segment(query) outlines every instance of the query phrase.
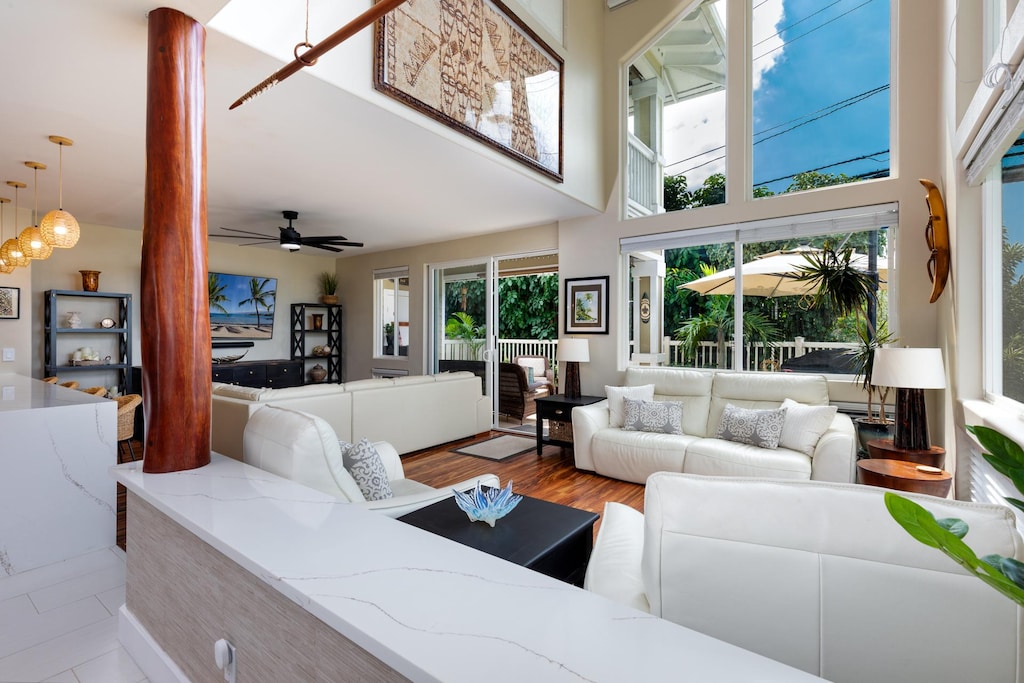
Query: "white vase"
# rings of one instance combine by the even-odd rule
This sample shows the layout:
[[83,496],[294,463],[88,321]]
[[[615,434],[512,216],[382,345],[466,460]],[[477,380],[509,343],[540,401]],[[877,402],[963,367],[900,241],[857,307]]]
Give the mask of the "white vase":
[[67,315],[66,323],[68,327],[76,329],[81,328],[81,320],[78,312],[70,311]]

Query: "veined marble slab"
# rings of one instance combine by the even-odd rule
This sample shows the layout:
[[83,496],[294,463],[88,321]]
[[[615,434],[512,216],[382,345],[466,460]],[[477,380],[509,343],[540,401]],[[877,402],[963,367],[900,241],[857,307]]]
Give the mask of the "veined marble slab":
[[108,468],[117,462],[116,402],[18,375],[2,374],[0,378],[0,432],[3,436],[0,448],[0,574],[10,575],[114,545],[116,530],[115,506],[116,487],[109,477]]
[[659,680],[791,682],[821,680],[782,664],[652,616],[627,608],[585,591],[257,469],[215,453],[209,466],[168,474],[143,474],[140,462],[112,467],[114,477],[159,511],[402,674],[415,681],[648,681]]

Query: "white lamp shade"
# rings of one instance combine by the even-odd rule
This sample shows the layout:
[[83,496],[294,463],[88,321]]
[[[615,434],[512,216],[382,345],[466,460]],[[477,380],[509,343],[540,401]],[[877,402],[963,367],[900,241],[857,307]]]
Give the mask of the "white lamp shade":
[[879,348],[874,351],[871,379],[872,385],[900,388],[931,389],[940,389],[946,387],[943,361],[940,348]]
[[589,362],[589,343],[587,339],[564,338],[559,340],[557,348],[557,360],[561,362]]

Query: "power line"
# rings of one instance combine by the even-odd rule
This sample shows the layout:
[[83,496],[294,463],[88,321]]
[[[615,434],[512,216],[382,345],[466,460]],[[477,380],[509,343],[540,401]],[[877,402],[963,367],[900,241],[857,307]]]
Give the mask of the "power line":
[[[754,141],[753,145],[759,144],[792,131],[838,112],[843,109],[858,103],[874,95],[889,89],[890,85],[884,85],[839,101],[802,116],[755,133],[753,138],[793,122],[801,121],[795,125],[769,136]],[[721,145],[666,165],[665,168],[669,168],[723,149],[726,145]],[[717,160],[723,159],[724,155],[706,161],[687,169],[678,172],[672,175],[684,174]],[[812,114],[821,114],[808,119]]]
[[[868,159],[872,159],[878,155],[887,154],[891,151],[887,149],[882,151],[864,155],[838,162],[806,170],[764,181],[754,183],[754,187],[759,187],[790,178],[792,178],[801,173],[806,173],[815,172],[843,165],[857,161]],[[879,173],[882,171],[876,171],[875,173]]]
[[795,22],[777,30],[775,33],[752,45],[753,48],[775,37],[780,35],[783,31],[787,30],[805,21],[835,5],[840,3],[843,0],[834,0],[833,2],[818,10]]
[[871,3],[874,0],[864,0],[866,1],[837,16],[827,21],[804,33],[794,37],[785,42],[781,45],[753,58],[752,62],[760,59],[778,50],[791,44],[797,40],[808,35],[841,18]]

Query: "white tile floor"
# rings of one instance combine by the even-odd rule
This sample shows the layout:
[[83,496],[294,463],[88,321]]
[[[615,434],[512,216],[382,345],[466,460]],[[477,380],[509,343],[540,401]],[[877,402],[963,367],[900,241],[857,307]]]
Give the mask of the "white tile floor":
[[147,679],[118,641],[118,610],[125,600],[125,555],[119,548],[113,547],[0,579],[0,683],[137,683]]

